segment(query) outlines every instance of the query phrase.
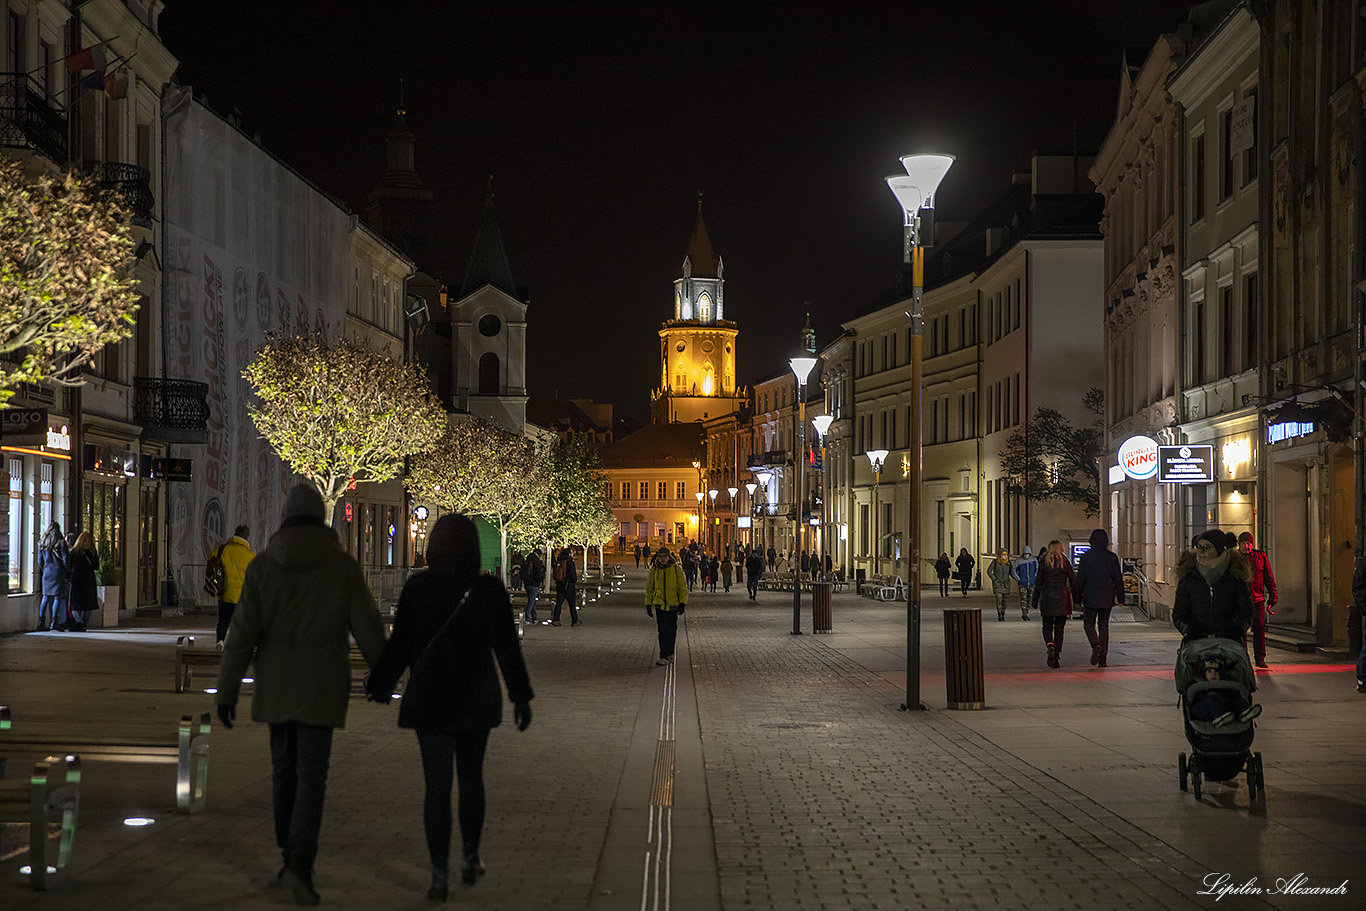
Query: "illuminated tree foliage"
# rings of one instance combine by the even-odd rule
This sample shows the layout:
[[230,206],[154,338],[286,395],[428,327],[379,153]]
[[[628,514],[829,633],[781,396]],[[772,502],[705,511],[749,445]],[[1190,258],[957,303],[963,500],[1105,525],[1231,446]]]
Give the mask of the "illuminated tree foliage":
[[427,381],[420,367],[407,365],[345,339],[332,343],[318,337],[270,338],[243,373],[257,398],[249,412],[260,434],[295,472],[313,482],[322,493],[330,523],[336,503],[344,496],[350,482],[380,482],[398,475],[405,458],[428,449],[441,435],[444,413],[428,395]]
[[1038,407],[1033,418],[1019,425],[1009,438],[1001,455],[1001,467],[1007,478],[1007,493],[1019,495],[1032,502],[1057,500],[1082,506],[1089,517],[1099,514],[1100,459],[1103,445],[1103,390],[1092,386],[1083,397],[1083,404],[1094,417],[1088,425],[1074,426],[1064,415],[1053,409]]
[[[434,447],[412,459],[406,484],[415,497],[450,511],[482,517],[499,528],[504,555],[509,545],[534,540],[546,499],[548,465],[535,444],[477,416],[460,416],[449,423]],[[508,561],[500,557],[498,563],[506,567]]]
[[27,175],[17,161],[0,156],[0,409],[11,398],[18,384],[49,380],[72,386],[81,384],[80,369],[102,346],[132,336],[137,300],[136,282],[128,268],[133,256],[132,230],[118,204],[87,179],[76,176]]
[[598,468],[596,454],[586,448],[580,439],[573,438],[556,443],[548,453],[550,482],[541,538],[553,544],[598,544],[616,535],[618,525],[605,494],[606,478]]

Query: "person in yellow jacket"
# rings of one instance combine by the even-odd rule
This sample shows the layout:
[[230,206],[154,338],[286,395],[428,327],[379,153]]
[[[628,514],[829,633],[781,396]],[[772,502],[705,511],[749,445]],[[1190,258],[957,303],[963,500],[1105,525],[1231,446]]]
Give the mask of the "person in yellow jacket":
[[238,525],[234,532],[216,551],[224,566],[224,586],[219,598],[216,637],[216,647],[222,649],[237,604],[241,596],[247,567],[256,556],[248,541],[250,530],[247,525]]
[[688,587],[684,572],[667,548],[661,547],[654,556],[649,569],[645,600],[645,612],[656,620],[658,630],[660,657],[656,664],[661,666],[673,663],[676,640],[678,617],[684,612],[688,599]]

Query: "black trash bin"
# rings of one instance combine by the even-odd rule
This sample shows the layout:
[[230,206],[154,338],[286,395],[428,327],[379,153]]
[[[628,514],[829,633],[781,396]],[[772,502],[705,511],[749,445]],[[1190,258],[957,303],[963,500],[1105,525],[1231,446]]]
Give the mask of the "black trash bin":
[[944,613],[947,707],[951,709],[984,709],[984,672],[982,626],[982,612],[980,608],[945,608]]
[[832,620],[831,597],[833,586],[830,582],[816,582],[812,584],[813,600],[813,633],[832,632]]

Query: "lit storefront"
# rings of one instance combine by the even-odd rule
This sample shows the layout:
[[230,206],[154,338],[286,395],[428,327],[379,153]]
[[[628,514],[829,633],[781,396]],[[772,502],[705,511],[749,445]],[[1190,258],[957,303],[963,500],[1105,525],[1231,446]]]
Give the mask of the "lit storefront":
[[[32,595],[32,609],[36,612],[39,583],[37,567],[38,542],[49,525],[55,520],[66,533],[66,513],[69,494],[71,436],[65,419],[53,415],[44,433],[28,446],[14,441],[1,447],[8,477],[6,562],[7,570],[7,592],[9,596]],[[19,609],[26,610],[29,605],[25,602]]]

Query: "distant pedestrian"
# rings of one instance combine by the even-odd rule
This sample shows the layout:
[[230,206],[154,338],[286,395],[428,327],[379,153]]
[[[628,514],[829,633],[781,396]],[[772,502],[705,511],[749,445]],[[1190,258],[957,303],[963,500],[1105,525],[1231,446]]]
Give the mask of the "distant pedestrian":
[[673,663],[676,643],[678,618],[684,613],[688,600],[688,592],[684,575],[667,549],[660,548],[652,562],[647,580],[645,607],[647,615],[656,619],[660,656],[656,663],[661,666]]
[[252,720],[269,724],[273,777],[275,835],[285,863],[276,881],[290,888],[297,904],[314,905],[320,900],[311,880],[319,839],[334,728],[344,727],[350,696],[351,666],[348,640],[353,637],[367,664],[374,666],[385,643],[382,622],[360,568],[325,523],[324,501],[312,485],[297,485],[285,499],[282,524],[258,559],[249,565],[222,658],[216,698],[218,716],[225,728],[232,728],[242,679],[249,665],[254,664],[255,692],[252,702]]
[[732,583],[733,571],[733,566],[728,552],[720,562],[719,571],[723,586],[723,591],[728,593]]
[[640,568],[641,558],[641,546],[638,542],[634,547],[634,553],[635,565],[637,569]]
[[949,593],[949,582],[953,567],[951,562],[946,552],[941,552],[940,557],[935,561],[934,566],[938,580],[941,597],[948,597]]
[[1011,575],[1008,552],[1002,549],[988,568],[988,576],[992,584],[998,615],[998,621],[1005,621],[1005,608],[1007,600],[1011,592]]
[[956,575],[961,584],[961,594],[965,597],[971,584],[976,561],[964,546],[960,551],[955,563]]
[[832,556],[827,552],[824,557],[824,569],[827,581],[833,577],[833,561]]
[[580,624],[576,602],[576,591],[578,574],[571,549],[565,545],[556,558],[553,571],[553,577],[555,585],[556,597],[552,613],[551,626],[560,627],[561,604],[568,603],[572,627]]
[[415,730],[421,753],[425,790],[423,818],[433,876],[427,898],[441,903],[447,899],[452,828],[451,797],[453,778],[458,780],[458,815],[462,845],[461,880],[471,886],[486,871],[479,851],[486,807],[483,766],[491,729],[502,722],[502,701],[495,657],[514,708],[515,726],[524,732],[530,723],[533,692],[514,626],[510,621],[511,598],[496,576],[480,573],[481,559],[477,527],[466,515],[450,514],[441,517],[432,529],[428,546],[429,569],[410,578],[403,588],[396,612],[393,633],[365,686],[372,700],[388,704],[400,675],[412,668],[400,705],[398,726]]
[[1362,633],[1362,646],[1357,658],[1356,671],[1357,693],[1366,695],[1366,558],[1358,560],[1353,576],[1352,589],[1354,606],[1358,615]]
[[546,573],[545,566],[537,550],[532,550],[528,555],[523,568],[527,604],[523,616],[523,622],[527,624],[533,624],[538,622],[536,605],[539,593],[544,584]]
[[759,583],[763,575],[765,562],[762,554],[757,549],[751,551],[746,560],[747,587],[749,599],[756,602]]
[[1250,589],[1251,570],[1247,560],[1236,548],[1236,537],[1214,527],[1197,536],[1194,550],[1183,555],[1176,567],[1177,585],[1173,600],[1172,623],[1183,636],[1183,643],[1208,636],[1214,636],[1241,641],[1251,624],[1253,607]]
[[789,575],[792,571],[792,566],[785,551],[779,554],[776,566],[776,572],[782,575]]
[[38,555],[38,565],[41,590],[37,631],[67,631],[69,624],[68,617],[71,579],[70,574],[70,551],[59,524],[54,521],[46,529],[39,542]]
[[1042,617],[1042,631],[1047,650],[1047,665],[1055,669],[1060,666],[1066,622],[1072,611],[1073,605],[1080,600],[1080,592],[1072,565],[1065,555],[1060,541],[1054,540],[1049,542],[1040,561],[1033,598],[1033,605]]
[[770,545],[767,550],[767,562],[769,571],[776,571],[776,565],[777,553],[774,547]]
[[800,573],[804,578],[809,577],[811,570],[811,562],[809,552],[803,551],[800,556]]
[[709,590],[713,593],[715,593],[719,575],[720,567],[720,561],[714,553],[709,559],[708,566],[708,572]]
[[1275,614],[1273,609],[1278,600],[1276,585],[1267,554],[1263,551],[1256,549],[1253,534],[1245,531],[1238,536],[1239,548],[1248,561],[1251,572],[1251,591],[1253,602],[1252,626],[1254,659],[1257,668],[1267,668],[1266,657],[1266,628],[1268,614]]
[[1022,620],[1027,622],[1030,618],[1029,613],[1038,571],[1038,561],[1034,556],[1030,547],[1026,544],[1023,548],[1021,556],[1014,563],[1012,567],[1012,575],[1015,581],[1019,592]]
[[216,629],[216,647],[223,648],[226,636],[230,628],[233,615],[241,595],[246,569],[255,557],[249,543],[250,528],[246,525],[238,525],[232,535],[216,549],[215,555],[224,564],[223,588],[218,597],[218,619]]
[[522,589],[524,584],[523,576],[525,571],[525,559],[520,551],[514,550],[511,555],[510,561],[509,584],[510,591],[518,591]]
[[77,537],[70,557],[71,577],[70,618],[68,622],[68,629],[82,632],[87,630],[91,616],[98,607],[98,581],[99,557],[93,537],[89,531],[82,531]]
[[1089,538],[1090,548],[1079,558],[1077,574],[1082,600],[1084,629],[1092,648],[1090,663],[1095,666],[1106,667],[1108,658],[1109,622],[1111,611],[1115,604],[1125,605],[1125,593],[1122,569],[1118,558],[1109,548],[1108,534],[1104,529],[1098,528],[1092,531]]

